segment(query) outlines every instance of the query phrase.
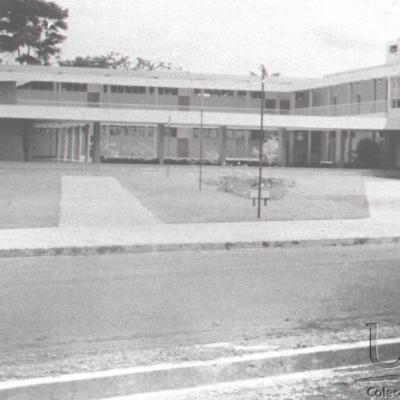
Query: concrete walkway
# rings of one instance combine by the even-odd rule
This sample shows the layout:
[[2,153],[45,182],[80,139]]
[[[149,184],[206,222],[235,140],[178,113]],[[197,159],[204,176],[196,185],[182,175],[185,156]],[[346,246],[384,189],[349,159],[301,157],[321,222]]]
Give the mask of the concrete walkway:
[[[366,181],[366,189],[370,206],[370,218],[353,220],[268,221],[262,222],[178,224],[161,224],[159,220],[139,203],[131,194],[115,184],[112,178],[69,179],[65,179],[62,204],[62,214],[59,228],[21,229],[0,230],[0,256],[21,256],[67,254],[93,254],[109,252],[135,252],[192,249],[203,249],[245,247],[264,247],[310,245],[344,245],[389,242],[400,243],[400,181],[393,180],[373,179]],[[102,202],[94,201],[94,195],[104,196]],[[84,192],[90,187],[90,196],[85,198]],[[87,208],[86,201],[92,204],[93,210]],[[72,187],[76,191],[77,195],[71,195]],[[120,207],[110,204],[119,201]],[[113,188],[112,192],[103,188]],[[85,212],[77,210],[80,206]]]
[[59,226],[64,227],[117,226],[162,223],[159,219],[136,199],[128,190],[123,188],[115,178],[111,177],[75,176],[62,176],[62,188],[60,210],[60,217]]

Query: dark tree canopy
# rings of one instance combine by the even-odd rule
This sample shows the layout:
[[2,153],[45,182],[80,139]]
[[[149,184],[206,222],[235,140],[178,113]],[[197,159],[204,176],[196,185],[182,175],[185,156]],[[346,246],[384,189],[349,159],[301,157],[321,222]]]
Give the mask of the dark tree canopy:
[[59,45],[67,38],[61,32],[67,30],[67,25],[66,20],[68,16],[68,10],[62,8],[52,1],[36,0],[0,0],[0,53],[7,53],[12,56],[14,60],[21,64],[48,65],[52,57],[57,56],[60,51]]
[[106,55],[95,56],[77,57],[72,60],[66,60],[58,62],[62,66],[77,67],[98,68],[117,69],[138,70],[145,70],[149,71],[158,70],[181,70],[183,69],[168,62],[160,61],[154,61],[139,57],[135,58],[133,62],[129,56],[125,56],[119,53],[111,52]]

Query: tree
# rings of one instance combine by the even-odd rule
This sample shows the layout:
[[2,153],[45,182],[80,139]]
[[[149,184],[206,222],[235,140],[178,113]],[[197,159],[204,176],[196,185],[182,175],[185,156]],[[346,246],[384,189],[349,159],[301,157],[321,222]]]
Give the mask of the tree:
[[97,68],[116,69],[122,69],[138,71],[143,70],[151,71],[160,70],[172,70],[179,71],[183,68],[175,66],[171,63],[163,61],[154,61],[140,57],[135,58],[133,62],[129,57],[117,52],[111,52],[106,55],[95,56],[77,57],[72,60],[64,60],[59,62],[60,66],[75,67]]
[[61,32],[67,30],[67,25],[66,20],[68,16],[68,10],[60,7],[55,2],[42,0],[0,0],[0,53],[7,53],[13,57],[19,64],[49,65],[52,57],[57,56],[60,51],[59,45],[67,38]]

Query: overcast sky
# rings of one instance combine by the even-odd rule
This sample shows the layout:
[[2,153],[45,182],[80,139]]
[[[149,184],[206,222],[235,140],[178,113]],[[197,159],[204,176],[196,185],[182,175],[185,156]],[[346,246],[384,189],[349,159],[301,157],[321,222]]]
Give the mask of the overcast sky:
[[78,55],[94,55],[117,51],[133,57],[139,56],[169,61],[193,72],[203,72],[247,74],[249,70],[256,70],[259,63],[264,63],[269,72],[280,72],[284,76],[316,77],[328,73],[384,63],[385,57],[385,42],[400,36],[400,0],[55,0],[58,4],[70,10],[68,38],[63,47],[62,58],[72,58]]

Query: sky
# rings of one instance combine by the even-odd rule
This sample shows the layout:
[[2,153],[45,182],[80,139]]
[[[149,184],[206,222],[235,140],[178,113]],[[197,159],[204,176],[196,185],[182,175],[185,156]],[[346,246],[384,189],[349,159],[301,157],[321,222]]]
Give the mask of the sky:
[[243,74],[259,70],[259,64],[264,64],[269,73],[279,72],[284,77],[317,77],[330,73],[385,63],[385,42],[400,37],[400,0],[54,0],[61,6],[69,9],[67,39],[63,46],[62,59],[69,59],[78,56],[106,54],[112,51],[128,55],[133,58],[137,56],[170,62],[192,72]]

